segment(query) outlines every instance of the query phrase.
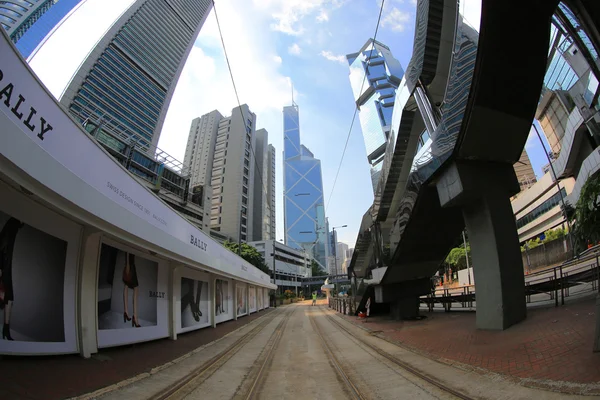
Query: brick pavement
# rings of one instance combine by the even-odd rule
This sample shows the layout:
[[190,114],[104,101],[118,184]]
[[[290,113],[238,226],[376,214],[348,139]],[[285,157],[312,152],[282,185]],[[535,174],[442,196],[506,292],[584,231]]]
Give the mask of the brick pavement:
[[[569,383],[563,385],[566,392],[577,391],[572,384],[600,384],[600,353],[592,353],[595,324],[595,299],[589,299],[557,308],[529,309],[527,320],[504,331],[484,331],[475,329],[475,312],[445,312],[421,313],[428,318],[418,321],[393,321],[386,317],[372,317],[367,323],[354,317],[344,316],[349,320],[364,327],[382,337],[426,356],[455,364],[459,362],[481,372],[493,371],[516,379],[524,379],[533,386],[553,387],[562,391],[560,381]],[[592,385],[594,393],[600,393],[600,385]]]
[[144,343],[101,350],[98,354],[90,359],[84,359],[77,355],[38,357],[26,357],[0,356],[0,399],[18,400],[23,399],[49,400],[66,398],[88,393],[138,375],[175,359],[201,346],[211,342],[269,312],[273,309],[268,309],[239,319],[238,321],[229,321],[218,325],[215,329],[207,328],[179,335],[176,341],[165,339]]

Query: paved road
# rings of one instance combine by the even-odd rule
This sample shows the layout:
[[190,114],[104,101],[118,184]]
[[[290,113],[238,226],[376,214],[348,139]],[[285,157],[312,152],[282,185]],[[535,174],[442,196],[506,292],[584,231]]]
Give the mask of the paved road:
[[446,365],[416,354],[376,337],[343,319],[324,306],[311,307],[308,302],[278,308],[218,341],[199,349],[183,359],[168,365],[141,379],[121,384],[98,398],[107,399],[288,399],[308,398],[345,399],[453,399],[460,398],[521,399],[538,398],[553,399],[564,398],[564,395],[522,387],[496,377],[478,375]]

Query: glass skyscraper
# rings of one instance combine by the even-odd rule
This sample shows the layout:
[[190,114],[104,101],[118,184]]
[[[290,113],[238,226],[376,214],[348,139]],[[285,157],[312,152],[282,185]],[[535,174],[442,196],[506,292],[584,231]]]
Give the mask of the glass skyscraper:
[[56,0],[13,0],[9,1],[0,1],[0,24],[7,32],[13,42],[16,43],[20,40],[24,33],[35,24],[37,20],[55,4]]
[[44,40],[49,33],[76,7],[84,0],[56,0],[49,3],[54,3],[47,11],[43,12],[31,27],[22,33],[19,40],[15,42],[17,48],[24,58],[28,58],[33,52]]
[[[376,192],[378,183],[382,168],[386,145],[389,135],[396,92],[404,73],[403,69],[398,60],[394,58],[389,48],[380,42],[369,39],[358,52],[346,55],[350,70],[349,76],[355,101],[359,111],[359,117],[368,159],[371,166],[371,175],[373,192]],[[365,73],[368,64],[368,75],[365,80]]]
[[296,249],[304,250],[326,269],[329,254],[328,231],[326,224],[321,166],[320,160],[315,158],[312,152],[300,143],[300,139],[298,106],[294,104],[283,108],[284,126],[284,210],[285,244]]
[[136,0],[106,33],[83,63],[65,91],[60,101],[76,119],[83,123],[87,121],[98,122],[111,137],[98,138],[106,143],[114,143],[117,148],[120,142],[131,143],[142,151],[153,152],[156,148],[171,98],[187,57],[212,6],[211,0],[181,0],[177,1],[153,0]]

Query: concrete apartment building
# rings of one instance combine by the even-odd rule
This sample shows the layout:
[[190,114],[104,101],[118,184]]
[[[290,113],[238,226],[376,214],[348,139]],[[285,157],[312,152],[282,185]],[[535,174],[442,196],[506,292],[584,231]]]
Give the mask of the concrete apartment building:
[[192,121],[183,164],[190,170],[190,187],[204,187],[211,192],[210,205],[206,207],[210,214],[209,230],[222,237],[246,242],[263,239],[270,235],[271,227],[271,208],[275,206],[266,201],[270,182],[268,181],[269,157],[268,133],[265,129],[256,130],[256,116],[246,104],[233,109],[230,117],[225,117],[216,110]]
[[313,276],[312,275],[310,255],[302,250],[296,249],[274,240],[260,241],[250,242],[249,244],[256,248],[259,253],[264,257],[266,264],[271,271],[271,279],[273,276],[273,268],[275,268],[276,276],[275,281],[282,293],[285,290],[294,290],[297,294],[301,287],[301,279]]

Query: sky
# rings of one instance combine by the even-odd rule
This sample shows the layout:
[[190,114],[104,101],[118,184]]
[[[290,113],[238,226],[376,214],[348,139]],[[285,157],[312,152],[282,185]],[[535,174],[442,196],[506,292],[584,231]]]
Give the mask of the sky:
[[[257,116],[257,128],[265,128],[269,133],[269,141],[276,148],[277,240],[283,239],[283,171],[282,166],[283,132],[282,108],[292,103],[292,95],[300,110],[300,139],[322,163],[325,204],[330,227],[348,225],[338,231],[338,241],[354,246],[363,215],[372,203],[373,199],[368,163],[359,122],[354,124],[338,180],[332,193],[333,184],[350,126],[355,106],[348,77],[349,70],[345,55],[358,51],[367,40],[373,36],[382,0],[214,0],[239,97],[242,104],[246,103]],[[230,115],[237,102],[225,60],[213,9],[207,19],[186,62],[169,108],[158,146],[179,160],[183,160],[191,120],[216,109],[224,115]],[[102,35],[134,0],[86,0],[84,4],[54,34],[30,61],[31,66],[53,94],[59,97],[80,64]],[[405,69],[412,55],[416,0],[386,0],[377,39],[388,46]],[[547,163],[543,149],[534,133],[528,139],[526,147],[537,175],[541,178],[541,167]],[[462,2],[468,22],[476,28],[479,24],[480,12],[474,0]]]

